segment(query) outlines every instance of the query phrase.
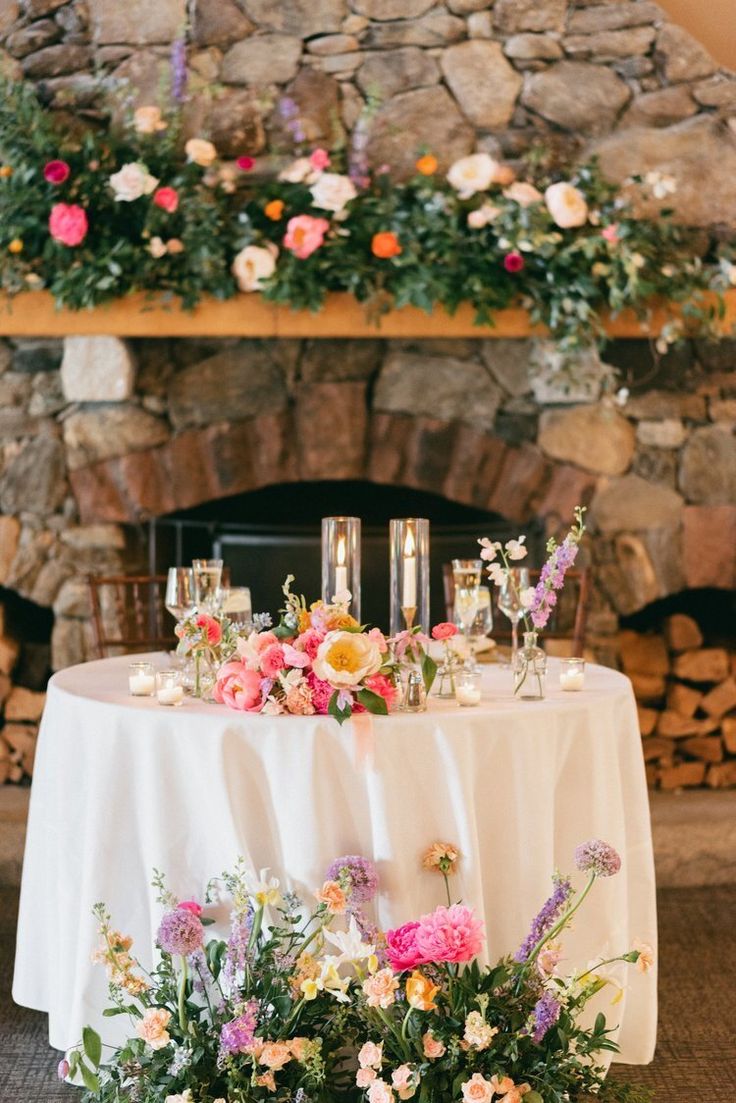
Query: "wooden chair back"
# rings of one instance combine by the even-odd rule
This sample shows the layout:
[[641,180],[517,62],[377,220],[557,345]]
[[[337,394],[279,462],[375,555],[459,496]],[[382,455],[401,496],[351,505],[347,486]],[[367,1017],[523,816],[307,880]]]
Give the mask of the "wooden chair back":
[[118,575],[102,576],[88,575],[88,581],[92,610],[92,620],[96,652],[100,659],[115,654],[136,653],[159,650],[170,650],[175,642],[173,627],[169,627],[171,619],[164,606],[166,575]]
[[[571,654],[577,656],[584,655],[588,605],[590,592],[590,573],[588,567],[580,570],[569,570],[565,577],[565,586],[558,593],[558,601],[543,632],[543,640],[557,640],[570,641],[572,645]],[[494,626],[491,636],[498,641],[506,642],[511,640],[511,626],[507,619],[497,608],[495,590],[492,585],[492,599]],[[444,594],[448,620],[454,620],[454,582],[452,564],[446,563],[443,567]],[[529,568],[530,585],[537,585],[541,570]]]

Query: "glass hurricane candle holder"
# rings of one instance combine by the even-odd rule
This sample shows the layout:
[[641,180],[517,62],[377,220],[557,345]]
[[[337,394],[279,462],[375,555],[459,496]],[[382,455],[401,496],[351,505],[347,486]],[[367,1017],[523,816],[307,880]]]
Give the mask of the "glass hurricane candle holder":
[[428,632],[430,617],[429,594],[429,520],[422,518],[407,518],[390,520],[390,632],[392,636],[403,630],[419,626],[423,632]]
[[561,664],[559,678],[561,689],[565,691],[579,691],[584,688],[585,668],[585,660],[580,657],[565,658],[561,660]]
[[129,687],[129,691],[132,696],[153,696],[155,691],[155,681],[154,668],[152,664],[147,662],[134,662],[129,665],[129,676],[128,681]]
[[346,592],[350,593],[349,611],[356,620],[360,622],[361,608],[361,520],[355,517],[327,517],[322,519],[322,600],[328,604],[334,603],[336,599],[341,599]]
[[182,704],[184,697],[184,688],[180,681],[179,671],[171,669],[159,671],[156,677],[156,695],[160,705],[169,706],[177,706]]

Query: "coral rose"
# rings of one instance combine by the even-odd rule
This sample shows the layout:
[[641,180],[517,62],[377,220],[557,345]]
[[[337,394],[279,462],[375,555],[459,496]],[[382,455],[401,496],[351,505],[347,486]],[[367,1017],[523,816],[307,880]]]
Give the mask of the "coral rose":
[[287,230],[283,243],[285,248],[292,252],[298,259],[306,259],[322,245],[330,224],[328,220],[304,214],[291,218],[287,224]]
[[272,276],[276,268],[276,259],[278,255],[278,248],[272,242],[265,247],[249,245],[242,249],[235,257],[232,264],[232,272],[236,280],[239,290],[246,293],[259,291],[266,280]]
[[265,1045],[262,1050],[258,1062],[273,1070],[279,1070],[292,1059],[292,1053],[289,1045],[283,1042],[272,1042]]
[[381,653],[377,644],[367,634],[344,631],[329,632],[319,648],[313,663],[313,673],[337,689],[355,688],[364,678],[378,672],[382,664]]
[[171,1013],[167,1010],[159,1008],[149,1008],[136,1025],[136,1033],[154,1050],[158,1050],[168,1045],[171,1039],[167,1027],[171,1019]]
[[65,182],[71,173],[70,166],[62,160],[50,160],[44,167],[43,174],[46,181],[54,185],[59,185]]
[[472,1077],[467,1081],[463,1082],[461,1086],[463,1103],[490,1103],[494,1092],[493,1084],[479,1073],[474,1073]]
[[446,1048],[445,1044],[440,1040],[434,1037],[431,1031],[427,1031],[422,1037],[423,1050],[424,1056],[430,1059],[437,1059],[445,1054]]
[[169,213],[173,213],[177,210],[179,203],[179,199],[178,192],[172,187],[159,187],[154,193],[153,198],[154,205]]
[[217,619],[207,614],[198,614],[195,622],[197,626],[203,629],[207,644],[210,646],[216,646],[221,642],[222,636],[222,629],[221,625]]
[[356,1073],[356,1086],[362,1089],[366,1089],[377,1077],[376,1071],[372,1068],[359,1068]]
[[371,244],[371,250],[374,255],[381,259],[389,259],[402,254],[402,248],[397,237],[393,232],[387,231],[382,231],[373,236]]
[[383,1055],[382,1052],[383,1043],[377,1044],[371,1041],[367,1041],[361,1048],[358,1054],[358,1061],[361,1068],[373,1067],[377,1069],[381,1067]]
[[414,968],[417,965],[427,963],[417,944],[417,934],[420,924],[416,921],[412,921],[397,928],[386,932],[386,956],[393,969],[398,972]]
[[450,907],[439,906],[434,912],[421,917],[416,935],[417,948],[427,962],[450,962],[459,963],[469,961],[481,952],[483,944],[483,925],[475,916],[473,910],[463,905],[457,904]]
[[432,628],[432,632],[431,632],[433,639],[440,641],[454,637],[459,632],[455,624],[448,622],[440,622]]
[[88,221],[86,213],[82,207],[72,204],[58,203],[52,207],[49,219],[49,230],[52,237],[57,241],[69,247],[77,246],[83,242],[88,232]]
[[588,218],[588,208],[585,198],[579,189],[566,182],[559,182],[549,186],[544,193],[544,199],[548,210],[557,226],[561,228],[572,228],[579,227],[585,224]]
[[221,703],[232,709],[242,711],[259,711],[262,703],[261,676],[257,671],[247,669],[244,663],[237,661],[232,661],[227,663],[220,669],[213,692],[213,698],[217,703]]
[[387,1083],[381,1079],[375,1079],[369,1086],[367,1095],[369,1103],[393,1103],[394,1099],[393,1092]]

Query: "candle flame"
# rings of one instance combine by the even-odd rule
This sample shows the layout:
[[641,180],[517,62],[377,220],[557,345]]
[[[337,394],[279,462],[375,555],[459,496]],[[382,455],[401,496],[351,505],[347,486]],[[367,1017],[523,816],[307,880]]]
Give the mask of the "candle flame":
[[408,558],[415,556],[415,544],[414,535],[412,527],[408,527],[405,541],[404,552],[404,556]]
[[336,556],[337,566],[344,566],[346,561],[345,538],[341,535],[338,539]]

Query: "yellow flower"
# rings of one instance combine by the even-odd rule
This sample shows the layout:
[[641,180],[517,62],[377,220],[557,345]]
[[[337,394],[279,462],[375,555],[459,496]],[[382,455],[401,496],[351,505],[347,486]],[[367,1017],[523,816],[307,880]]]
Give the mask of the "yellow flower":
[[300,989],[305,1000],[308,1001],[315,1000],[322,986],[314,979],[308,979],[301,982]]
[[22,240],[18,238],[14,238],[8,245],[8,251],[12,254],[19,254],[24,249],[24,244]]
[[414,970],[406,982],[406,997],[409,1004],[412,1008],[422,1011],[430,1011],[435,1010],[437,1005],[433,1001],[440,987],[432,984],[420,971]]

